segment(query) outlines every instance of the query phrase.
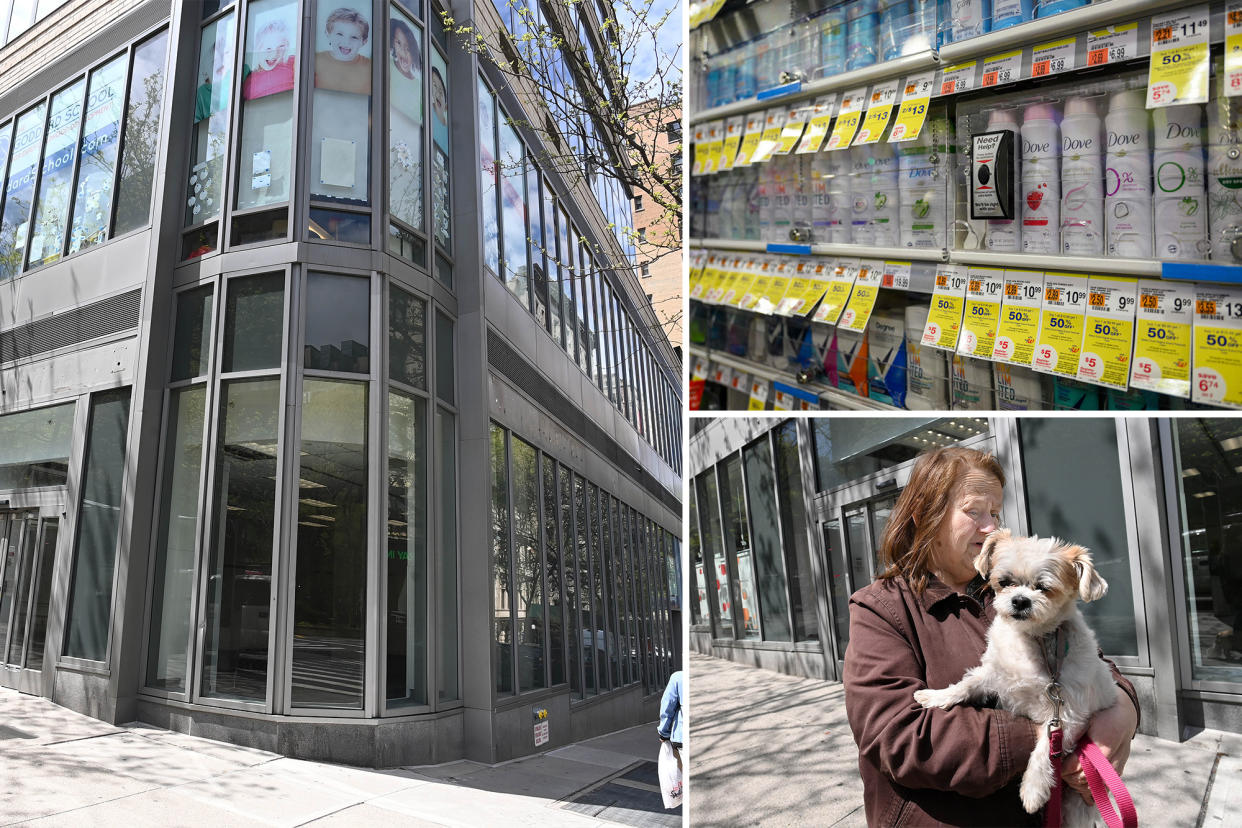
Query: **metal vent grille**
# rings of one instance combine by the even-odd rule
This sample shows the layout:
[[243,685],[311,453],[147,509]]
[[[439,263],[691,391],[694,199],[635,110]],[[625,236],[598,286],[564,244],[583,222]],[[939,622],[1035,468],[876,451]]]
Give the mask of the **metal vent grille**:
[[141,304],[141,290],[135,290],[7,331],[0,332],[0,364],[75,345],[96,338],[136,328],[139,324]]
[[490,327],[487,333],[489,365],[507,378],[571,431],[575,433],[668,508],[680,516],[681,500],[665,488],[598,425],[590,419]]

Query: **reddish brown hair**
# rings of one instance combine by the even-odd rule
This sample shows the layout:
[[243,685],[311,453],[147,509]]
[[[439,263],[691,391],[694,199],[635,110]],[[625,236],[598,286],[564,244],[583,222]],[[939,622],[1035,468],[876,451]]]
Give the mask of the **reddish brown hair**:
[[1005,481],[1004,472],[994,455],[958,446],[949,446],[924,453],[918,457],[908,483],[899,497],[883,533],[880,543],[879,562],[886,568],[879,578],[906,577],[915,592],[921,594],[927,586],[932,567],[934,542],[951,510],[950,499],[957,484],[971,471],[980,471],[997,479],[1003,488]]

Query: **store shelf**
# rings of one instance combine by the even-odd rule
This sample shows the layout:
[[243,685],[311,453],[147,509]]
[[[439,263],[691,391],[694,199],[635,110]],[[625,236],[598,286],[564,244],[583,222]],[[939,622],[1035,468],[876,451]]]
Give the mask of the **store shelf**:
[[985,267],[1026,269],[1047,272],[1085,272],[1091,274],[1111,274],[1136,277],[1149,276],[1159,278],[1163,269],[1161,261],[1100,257],[1085,258],[1081,257],[998,253],[987,251],[975,251],[955,250],[950,253],[949,262]]
[[767,243],[762,241],[756,241],[721,239],[690,239],[689,244],[691,249],[729,250],[741,252],[755,252],[762,253],[767,252]]
[[[951,260],[948,251],[942,249],[934,250],[922,250],[898,247],[867,247],[858,245],[817,243],[809,246],[809,255],[905,261],[943,262]],[[691,239],[689,243],[690,249],[706,249],[745,252],[786,252],[781,250],[772,250],[772,243],[757,241],[747,241],[713,238],[707,239]]]
[[[791,373],[719,351],[711,351],[695,346],[690,346],[690,355],[708,360],[768,381],[796,384]],[[831,406],[841,409],[861,411],[895,411],[892,406],[867,398],[859,397],[819,383],[810,383],[798,386],[827,399]]]

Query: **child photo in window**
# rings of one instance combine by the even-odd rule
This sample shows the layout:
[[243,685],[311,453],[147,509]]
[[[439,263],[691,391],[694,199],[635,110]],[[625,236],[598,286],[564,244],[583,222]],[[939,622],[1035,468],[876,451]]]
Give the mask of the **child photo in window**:
[[272,19],[260,25],[248,50],[246,65],[247,75],[243,85],[243,100],[249,100],[293,90],[296,72],[296,58],[291,52],[292,39],[290,26],[283,19]]
[[433,120],[433,139],[436,145],[447,153],[448,149],[448,132],[447,95],[446,87],[439,64],[442,62],[438,60],[432,68],[431,87],[431,97]]
[[315,84],[317,88],[365,95],[370,95],[371,71],[371,59],[367,56],[370,31],[369,19],[356,9],[338,8],[330,13],[319,33],[315,61]]
[[414,125],[422,126],[422,87],[421,82],[422,58],[421,39],[411,25],[394,14],[390,22],[390,95],[392,106],[408,118]]

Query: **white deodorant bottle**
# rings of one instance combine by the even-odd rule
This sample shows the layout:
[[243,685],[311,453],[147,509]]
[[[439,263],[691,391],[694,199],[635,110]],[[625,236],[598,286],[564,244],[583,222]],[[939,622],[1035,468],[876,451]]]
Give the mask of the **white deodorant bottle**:
[[1154,146],[1154,207],[1155,257],[1167,260],[1194,260],[1209,258],[1209,248],[1207,234],[1207,206],[1203,149],[1203,114],[1201,105],[1191,104],[1153,110]]
[[1211,242],[1211,256],[1214,261],[1226,264],[1242,264],[1242,112],[1236,99],[1222,96],[1208,103],[1208,165],[1207,188],[1209,203],[1209,227]]
[[1102,256],[1104,251],[1103,192],[1103,162],[1101,150],[1101,122],[1092,99],[1078,96],[1067,99],[1061,130],[1062,154],[1061,176],[1062,200],[1061,227],[1061,250],[1065,255]]
[[1132,258],[1150,258],[1153,251],[1152,238],[1151,172],[1148,118],[1142,90],[1135,89],[1115,93],[1110,97],[1108,113],[1105,117],[1106,166],[1105,173],[1105,224],[1108,255]]
[[[1015,219],[988,219],[984,245],[989,250],[996,252],[1021,252],[1021,223],[1018,217],[1019,213],[1016,196],[1014,200]],[[1018,128],[1015,111],[1010,109],[997,109],[992,111],[986,128],[986,132],[1007,131],[1012,132],[1016,143]],[[1013,185],[1020,181],[1020,160],[1015,156]]]
[[1026,107],[1021,128],[1021,171],[1020,208],[1022,219],[1022,248],[1025,253],[1054,254],[1059,253],[1060,177],[1060,135],[1055,108],[1044,103]]
[[940,117],[928,120],[916,139],[898,145],[900,225],[900,246],[912,249],[945,249],[948,244],[946,235],[951,144],[950,125],[947,118]]

